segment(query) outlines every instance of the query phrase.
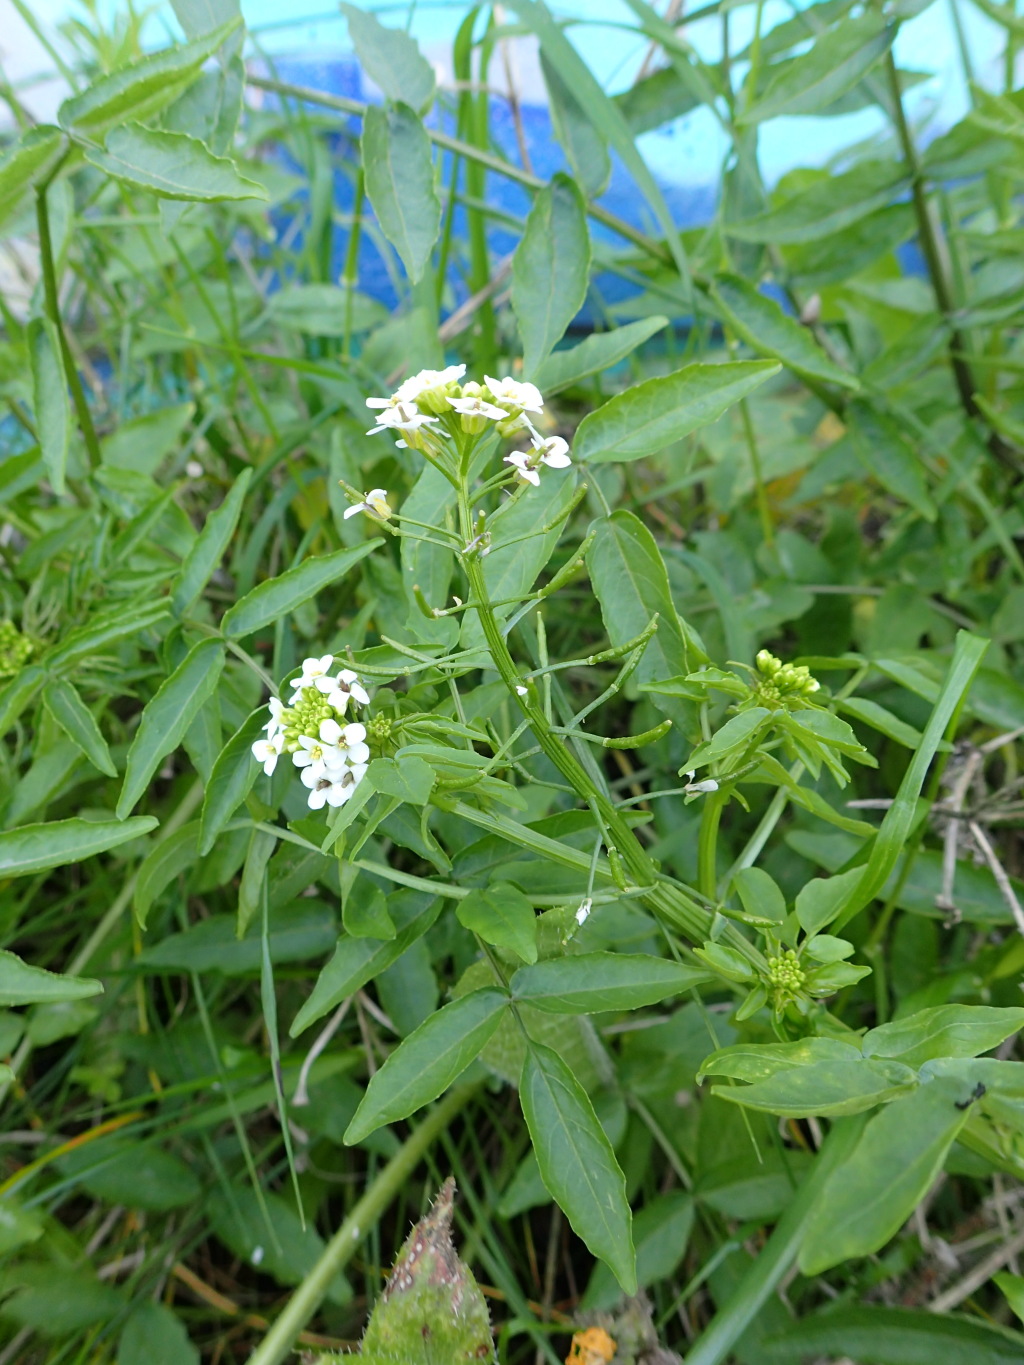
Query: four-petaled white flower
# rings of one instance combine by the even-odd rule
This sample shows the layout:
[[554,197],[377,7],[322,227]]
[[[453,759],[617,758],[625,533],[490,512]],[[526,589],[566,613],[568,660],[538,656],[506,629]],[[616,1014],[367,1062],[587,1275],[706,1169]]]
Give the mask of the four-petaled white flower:
[[[307,687],[316,686],[323,690],[322,684],[334,662],[334,655],[327,654],[318,658],[312,657],[303,659],[301,675],[292,681],[291,685],[294,693],[298,694]],[[273,717],[273,704],[271,708]]]
[[335,679],[324,679],[316,683],[319,690],[325,693],[328,703],[337,711],[344,713],[350,699],[361,705],[369,705],[369,695],[359,681],[357,674],[351,670],[342,669]]
[[333,771],[328,775],[319,777],[313,776],[310,768],[303,769],[301,780],[310,790],[307,803],[311,810],[321,810],[325,804],[335,807],[343,806],[351,797],[366,771],[366,765],[358,765],[338,771]]
[[262,727],[267,733],[267,740],[272,741],[283,732],[284,726],[282,715],[285,708],[279,698],[271,697],[268,704],[270,712],[270,718]]
[[478,396],[466,396],[457,398],[449,397],[446,402],[464,418],[484,418],[496,421],[504,421],[508,415],[504,410]]
[[572,462],[568,452],[569,448],[567,442],[561,437],[555,436],[543,441],[535,441],[531,451],[513,451],[504,458],[504,462],[511,464],[516,471],[519,478],[536,486],[540,486],[539,465],[545,465],[552,468],[560,469],[569,467]]
[[388,503],[386,490],[378,488],[365,493],[363,502],[351,506],[344,511],[343,518],[347,519],[361,512],[366,512],[382,520],[388,520],[393,513]]
[[534,466],[529,452],[521,451],[513,451],[504,457],[504,462],[511,464],[515,469],[519,478],[535,486],[539,486],[540,480],[539,472]]
[[358,766],[368,763],[370,752],[365,742],[367,728],[356,721],[341,727],[333,718],[322,721],[319,730],[319,738],[340,753],[342,762],[351,766]]
[[437,423],[437,417],[421,413],[414,402],[404,402],[385,408],[379,415],[378,424],[367,431],[366,435],[373,435],[385,430],[392,430],[412,434],[424,426]]
[[532,383],[518,381],[511,377],[497,379],[485,375],[485,383],[496,403],[522,411],[537,413],[543,410],[543,398],[537,387]]
[[420,394],[435,388],[443,387],[457,382],[465,375],[466,366],[462,364],[447,367],[441,371],[425,369],[405,380],[389,398],[371,398],[366,400],[366,405],[372,409],[385,409],[407,403],[414,403]]
[[257,740],[251,747],[253,755],[263,766],[264,773],[268,776],[272,775],[276,767],[278,759],[283,749],[283,738],[280,731],[272,736],[265,739]]

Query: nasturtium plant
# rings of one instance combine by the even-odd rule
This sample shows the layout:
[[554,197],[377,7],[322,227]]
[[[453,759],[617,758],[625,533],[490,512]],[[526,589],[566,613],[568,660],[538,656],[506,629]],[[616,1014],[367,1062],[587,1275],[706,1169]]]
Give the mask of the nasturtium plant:
[[[1001,1364],[1022,1359],[1019,1192],[1024,1173],[1022,797],[1024,630],[1020,22],[1010,7],[963,0],[953,14],[966,101],[956,120],[928,104],[931,4],[824,0],[792,13],[724,0],[691,15],[630,0],[614,29],[629,75],[607,90],[576,43],[595,15],[561,16],[539,0],[466,8],[445,71],[386,10],[341,6],[355,62],[345,94],[313,88],[246,27],[238,0],[173,0],[164,29],[124,5],[49,29],[19,3],[65,86],[48,123],[18,81],[0,85],[10,117],[0,168],[0,1093],[7,1137],[0,1174],[0,1325],[9,1359],[282,1363],[299,1347],[330,1360],[688,1365],[823,1358]],[[706,223],[681,228],[643,139],[710,117],[729,152]],[[777,131],[861,119],[840,156],[766,178],[765,149]],[[527,36],[538,51],[547,109],[525,109],[508,46]],[[995,33],[1001,59],[975,61],[972,45]]]

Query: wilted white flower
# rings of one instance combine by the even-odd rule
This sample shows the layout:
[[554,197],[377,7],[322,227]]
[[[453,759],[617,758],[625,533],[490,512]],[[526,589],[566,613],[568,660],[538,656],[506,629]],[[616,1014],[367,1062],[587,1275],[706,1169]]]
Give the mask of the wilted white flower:
[[706,794],[714,792],[719,789],[719,784],[715,779],[709,778],[696,782],[693,780],[696,775],[695,771],[689,771],[683,774],[687,780],[686,791],[694,793]]
[[365,493],[363,502],[351,506],[344,511],[343,518],[347,519],[361,512],[365,512],[383,520],[388,520],[393,513],[388,503],[386,490],[378,488]]
[[531,383],[518,381],[511,377],[497,379],[485,375],[485,382],[496,404],[522,411],[537,413],[543,410],[543,398],[536,386]]
[[283,749],[283,735],[280,731],[265,739],[257,740],[251,747],[253,755],[263,766],[264,773],[269,776],[273,774],[279,757]]
[[592,910],[592,899],[588,897],[583,900],[575,913],[575,918],[578,925],[582,926],[589,917]]
[[517,684],[515,688],[516,694],[521,697],[528,695],[528,689],[526,686]]
[[511,464],[521,479],[535,486],[539,486],[540,480],[539,473],[533,463],[529,452],[521,451],[513,451],[504,457],[504,462]]

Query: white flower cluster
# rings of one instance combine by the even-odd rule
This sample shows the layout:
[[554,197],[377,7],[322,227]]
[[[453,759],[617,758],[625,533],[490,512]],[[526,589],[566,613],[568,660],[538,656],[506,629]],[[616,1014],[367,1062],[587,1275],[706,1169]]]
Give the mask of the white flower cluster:
[[272,774],[282,753],[290,753],[304,786],[308,788],[308,806],[314,810],[345,805],[366,773],[370,757],[365,726],[357,721],[345,721],[348,708],[369,704],[369,697],[355,672],[344,668],[332,677],[333,655],[304,659],[301,675],[292,682],[292,696],[288,708],[276,697],[269,700],[270,719],[264,727],[267,737],[252,744],[252,753],[268,775]]
[[[387,430],[400,435],[397,445],[422,450],[459,432],[478,435],[495,423],[500,434],[507,437],[524,431],[530,438],[531,449],[514,451],[504,458],[521,480],[539,486],[541,466],[564,469],[571,464],[568,443],[560,437],[541,438],[529,417],[543,412],[543,398],[535,385],[508,377],[498,379],[487,375],[482,385],[473,381],[461,383],[467,367],[459,365],[440,370],[424,370],[404,381],[389,398],[367,398],[367,406],[378,411],[378,423],[367,432],[368,436]],[[385,519],[391,514],[382,490],[373,490],[362,503],[348,510],[347,514],[363,510]]]

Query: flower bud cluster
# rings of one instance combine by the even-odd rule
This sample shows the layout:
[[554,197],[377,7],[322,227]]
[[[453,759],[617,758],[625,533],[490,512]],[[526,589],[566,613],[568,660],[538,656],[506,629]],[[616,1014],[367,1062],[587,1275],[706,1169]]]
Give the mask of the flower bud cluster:
[[8,619],[0,621],[0,679],[15,676],[27,662],[34,651],[35,646],[33,640],[19,631],[12,621]]
[[759,702],[770,707],[781,707],[788,701],[800,704],[819,690],[820,684],[803,665],[785,664],[765,648],[756,655],[756,663],[759,676],[756,687]]
[[795,951],[787,950],[780,955],[769,959],[768,966],[768,978],[774,995],[776,1009],[780,1011],[798,996],[806,980],[806,974]]
[[[487,375],[483,384],[475,381],[462,382],[466,366],[459,365],[440,370],[424,370],[404,381],[390,397],[366,399],[368,407],[377,411],[377,424],[366,433],[372,435],[387,430],[402,438],[397,441],[399,447],[417,449],[434,458],[444,452],[446,442],[465,436],[480,436],[492,425],[501,437],[509,438],[524,432],[531,442],[529,450],[517,450],[504,457],[520,481],[538,485],[540,467],[565,468],[571,464],[568,444],[559,436],[542,439],[530,418],[543,412],[544,399],[535,385],[507,376],[499,379]],[[390,514],[384,490],[377,489],[366,495],[365,500],[349,509],[345,516],[362,510],[385,520]]]
[[342,806],[349,800],[365,774],[370,757],[366,727],[358,721],[345,719],[349,710],[369,703],[369,697],[355,672],[344,668],[332,676],[333,655],[304,659],[301,675],[292,682],[292,695],[288,707],[275,697],[269,703],[270,719],[264,727],[267,735],[252,745],[252,753],[268,775],[273,773],[281,754],[290,754],[304,786],[308,789],[307,805],[314,810]]

